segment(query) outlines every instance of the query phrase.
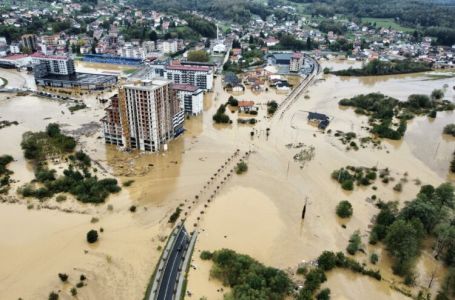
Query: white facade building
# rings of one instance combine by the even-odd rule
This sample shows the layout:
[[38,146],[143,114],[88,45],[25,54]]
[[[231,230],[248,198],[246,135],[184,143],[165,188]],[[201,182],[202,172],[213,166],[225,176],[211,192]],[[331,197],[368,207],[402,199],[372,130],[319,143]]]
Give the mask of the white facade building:
[[10,48],[11,55],[12,54],[19,54],[21,52],[20,49],[19,44],[17,43],[11,43]]
[[176,92],[179,100],[181,109],[183,110],[185,114],[193,115],[197,115],[202,113],[203,107],[203,90],[193,85],[187,84],[173,84],[173,88]]
[[71,75],[75,74],[74,62],[71,58],[64,56],[55,56],[47,55],[37,52],[31,55],[33,65],[44,65],[47,72],[47,74],[62,75]]

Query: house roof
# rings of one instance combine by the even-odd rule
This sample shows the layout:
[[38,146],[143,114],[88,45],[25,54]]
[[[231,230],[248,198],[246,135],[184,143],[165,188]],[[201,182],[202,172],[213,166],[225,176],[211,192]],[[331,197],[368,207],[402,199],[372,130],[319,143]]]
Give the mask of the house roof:
[[198,89],[198,87],[190,84],[173,84],[172,86],[174,90],[182,91],[193,92],[197,91]]
[[210,70],[209,67],[202,66],[178,65],[170,65],[166,67],[168,68],[166,69],[172,70],[191,71],[198,71],[207,72]]
[[25,58],[29,57],[28,56],[27,54],[13,54],[15,55],[11,55],[4,57],[3,58],[3,59],[12,60],[17,60]]
[[322,121],[328,121],[329,119],[330,118],[326,115],[321,113],[313,112],[309,112],[308,117],[309,120],[314,119]]
[[166,68],[170,70],[174,70],[191,71],[199,71],[206,72],[210,71],[210,68],[206,66],[192,65],[183,65],[179,62],[176,62],[174,61],[170,63]]
[[250,107],[254,106],[254,101],[238,101],[238,106],[241,107]]

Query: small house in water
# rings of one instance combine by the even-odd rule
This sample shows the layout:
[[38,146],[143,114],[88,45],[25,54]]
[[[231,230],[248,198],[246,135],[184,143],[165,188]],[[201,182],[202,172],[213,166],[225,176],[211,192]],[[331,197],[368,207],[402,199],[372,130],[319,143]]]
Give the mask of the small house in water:
[[328,116],[327,115],[315,112],[309,112],[308,115],[308,120],[311,124],[312,123],[316,124],[319,129],[324,130],[326,129],[330,122],[330,120]]
[[254,101],[238,101],[238,105],[239,109],[240,112],[244,112],[247,113],[251,111],[256,111],[257,109],[258,108],[253,105],[255,104]]

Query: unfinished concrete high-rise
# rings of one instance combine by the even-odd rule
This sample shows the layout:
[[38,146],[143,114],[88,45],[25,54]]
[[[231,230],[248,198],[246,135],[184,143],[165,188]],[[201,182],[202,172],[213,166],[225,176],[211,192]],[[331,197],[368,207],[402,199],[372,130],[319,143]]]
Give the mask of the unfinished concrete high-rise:
[[119,94],[111,98],[110,106],[106,110],[106,116],[102,120],[105,139],[106,143],[114,144],[129,149],[138,149],[142,151],[156,152],[167,149],[168,142],[173,139],[183,132],[184,112],[181,108],[175,91],[172,89],[171,82],[166,80],[149,80],[124,85],[119,91]]

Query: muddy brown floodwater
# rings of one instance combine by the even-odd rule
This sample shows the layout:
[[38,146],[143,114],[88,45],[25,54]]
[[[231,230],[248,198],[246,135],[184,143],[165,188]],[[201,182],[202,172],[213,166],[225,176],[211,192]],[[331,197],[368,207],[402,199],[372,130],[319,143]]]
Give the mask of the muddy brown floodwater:
[[[199,251],[229,248],[248,254],[266,264],[293,271],[300,262],[314,260],[324,250],[340,251],[344,249],[352,232],[359,229],[366,245],[369,225],[377,210],[367,199],[374,194],[381,199],[404,201],[413,198],[419,189],[413,180],[436,185],[453,178],[448,176],[448,165],[455,141],[441,135],[444,125],[455,120],[453,113],[439,113],[435,121],[420,116],[410,122],[404,140],[398,143],[385,141],[382,149],[364,149],[346,152],[345,147],[332,135],[320,133],[305,121],[307,111],[317,111],[333,117],[330,129],[366,133],[362,128],[367,120],[348,109],[340,109],[337,104],[340,99],[358,94],[380,91],[403,100],[411,93],[429,93],[436,88],[446,88],[446,98],[454,101],[453,79],[431,79],[425,74],[367,78],[344,78],[324,76],[287,110],[282,118],[267,119],[266,103],[271,100],[282,101],[286,96],[272,90],[258,94],[248,91],[235,97],[241,100],[254,100],[260,109],[256,126],[236,124],[237,117],[250,117],[238,114],[234,108],[229,108],[227,114],[235,121],[230,125],[213,125],[212,114],[230,95],[221,89],[221,78],[216,79],[215,90],[204,97],[204,114],[185,121],[186,132],[169,144],[169,151],[157,154],[126,153],[103,143],[101,129],[95,125],[103,116],[104,105],[97,102],[95,94],[83,99],[89,108],[70,114],[68,103],[28,96],[19,97],[12,94],[0,94],[0,120],[19,121],[17,126],[0,129],[0,154],[11,154],[16,160],[8,166],[14,171],[12,188],[8,199],[15,203],[0,203],[0,299],[45,299],[52,290],[59,291],[63,299],[70,299],[70,290],[82,273],[88,276],[88,285],[78,290],[78,299],[141,299],[166,237],[172,228],[167,219],[180,204],[188,218],[187,227],[200,232],[189,276],[188,289],[193,295],[190,299],[222,299],[221,284],[209,277],[210,263],[199,260]],[[42,130],[49,122],[58,122],[67,133],[76,134],[80,146],[100,165],[99,176],[114,176],[121,182],[135,180],[132,185],[99,206],[81,204],[71,197],[62,204],[50,199],[42,203],[32,199],[22,199],[14,193],[19,186],[33,179],[33,170],[22,154],[20,147],[21,135],[28,130]],[[381,254],[379,266],[387,281],[379,282],[339,270],[331,272],[325,285],[331,288],[334,299],[405,299],[403,295],[390,289],[390,282],[401,282],[390,272],[390,260],[379,246],[367,249]],[[379,183],[377,192],[367,187],[347,194],[329,177],[334,169],[347,165],[389,167],[397,180],[409,174],[402,193],[395,193],[390,186]],[[426,285],[429,273],[438,268],[433,293],[437,290],[443,271],[425,251],[417,266],[419,272],[418,285]],[[227,171],[221,167],[226,163],[230,169],[241,156],[232,156],[238,148],[242,154],[253,151],[247,159],[249,169],[246,174],[227,177]],[[314,158],[303,167],[292,159],[299,149],[284,147],[290,143],[302,143],[315,149]],[[335,205],[342,199],[349,199],[354,207],[354,214],[343,229],[334,212]],[[13,79],[10,84],[20,86],[32,82],[28,74],[0,70],[0,77]],[[89,246],[85,241],[86,231],[100,228],[104,229],[96,246]],[[70,275],[70,284],[62,284],[56,275],[63,272]],[[352,63],[331,61],[325,64],[337,69]],[[305,220],[301,221],[301,211],[307,198],[308,206]],[[358,254],[356,260],[368,262],[368,255]],[[138,206],[135,214],[128,212],[131,205]],[[80,65],[78,70],[88,70],[94,66]],[[97,71],[113,71],[96,64]],[[214,190],[218,191],[209,203],[207,199]],[[98,223],[91,223],[92,216],[100,219]],[[56,162],[55,167],[59,170],[64,166]],[[212,176],[216,183],[209,185]],[[106,99],[111,94],[99,95]],[[271,128],[269,137],[266,128]]]

